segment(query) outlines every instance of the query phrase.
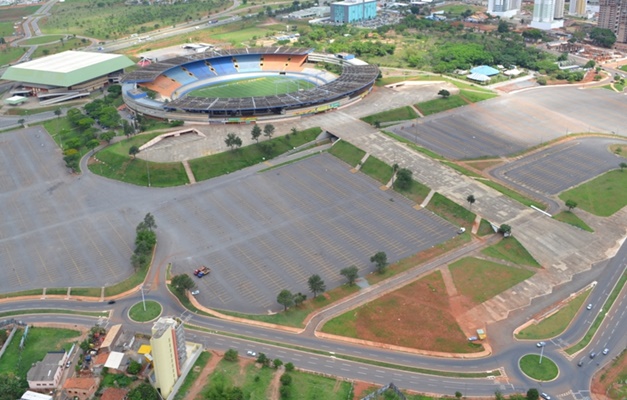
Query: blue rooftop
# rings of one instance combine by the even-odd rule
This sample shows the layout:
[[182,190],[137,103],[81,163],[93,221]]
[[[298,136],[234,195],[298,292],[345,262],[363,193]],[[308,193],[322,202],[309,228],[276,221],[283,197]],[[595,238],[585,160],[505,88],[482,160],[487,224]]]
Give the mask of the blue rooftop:
[[489,76],[497,75],[499,72],[498,70],[493,68],[486,65],[482,65],[471,69],[471,73],[475,73],[484,75]]

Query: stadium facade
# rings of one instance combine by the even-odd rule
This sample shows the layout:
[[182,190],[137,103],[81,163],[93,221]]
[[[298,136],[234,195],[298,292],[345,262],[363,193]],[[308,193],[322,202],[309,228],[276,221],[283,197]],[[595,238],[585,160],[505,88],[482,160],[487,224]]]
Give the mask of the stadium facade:
[[121,55],[92,52],[67,51],[9,67],[2,76],[1,79],[17,82],[19,85],[11,91],[11,94],[37,96],[43,104],[51,104],[89,95],[89,93],[100,89],[113,82],[118,82],[127,67],[135,64],[125,56]]
[[[222,50],[209,53],[180,56],[154,63],[125,75],[122,79],[122,92],[126,105],[136,113],[164,119],[176,119],[189,121],[231,123],[249,122],[259,119],[272,119],[313,114],[335,109],[359,100],[369,93],[379,73],[378,68],[355,58],[348,60],[331,55],[312,53],[311,49],[283,47]],[[224,98],[195,97],[187,95],[196,89],[243,78],[260,78],[278,76],[307,80],[314,83],[315,87],[294,92],[269,96],[259,96]],[[316,61],[341,65],[342,72],[338,78],[309,66]]]

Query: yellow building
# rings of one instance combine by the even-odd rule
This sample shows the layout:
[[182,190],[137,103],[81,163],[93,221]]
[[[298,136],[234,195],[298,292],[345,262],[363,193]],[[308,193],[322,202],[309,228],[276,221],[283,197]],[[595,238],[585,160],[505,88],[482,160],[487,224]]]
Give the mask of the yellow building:
[[152,337],[150,341],[152,349],[153,364],[157,388],[165,399],[171,392],[175,383],[181,374],[181,370],[186,360],[186,350],[184,330],[183,325],[181,321],[170,317],[162,317],[152,326]]

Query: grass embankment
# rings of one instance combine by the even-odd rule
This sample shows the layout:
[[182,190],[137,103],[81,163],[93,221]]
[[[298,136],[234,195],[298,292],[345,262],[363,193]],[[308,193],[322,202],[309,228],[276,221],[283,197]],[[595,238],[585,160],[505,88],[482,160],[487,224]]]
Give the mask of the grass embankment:
[[552,360],[545,356],[542,359],[542,363],[540,363],[540,355],[532,354],[527,354],[520,359],[519,364],[521,371],[531,378],[538,381],[550,381],[554,379],[558,376],[559,370],[556,364]]
[[518,265],[522,265],[539,268],[542,267],[531,255],[517,239],[513,237],[508,238],[503,238],[497,243],[482,250],[481,253],[490,257],[511,262]]
[[201,372],[205,367],[211,358],[212,354],[204,350],[198,357],[190,371],[186,376],[175,397],[174,396],[174,400],[184,400],[188,393],[191,388],[198,378]]
[[428,116],[434,114],[446,111],[455,108],[463,106],[469,104],[459,95],[452,95],[446,98],[440,98],[420,103],[414,105],[424,116]]
[[19,43],[22,45],[37,45],[46,44],[54,42],[59,42],[61,38],[62,38],[66,37],[63,35],[42,35],[44,36],[39,36],[30,38]]
[[423,184],[417,181],[412,180],[411,184],[408,189],[404,190],[394,186],[394,190],[398,192],[410,200],[417,204],[421,204],[430,192],[430,188]]
[[422,278],[366,304],[332,319],[323,326],[322,331],[333,334],[394,345],[439,352],[468,353],[481,351],[483,347],[468,341],[450,310],[449,299],[440,270],[436,271]]
[[571,300],[557,312],[533,325],[528,326],[516,334],[516,339],[523,339],[536,340],[549,339],[558,335],[564,332],[591,292],[591,288],[581,293]]
[[79,337],[81,332],[68,329],[60,329],[37,327],[30,327],[24,348],[20,351],[19,346],[23,333],[22,329],[18,330],[7,348],[0,361],[0,374],[9,373],[14,373],[20,377],[25,378],[28,371],[35,362],[42,360],[49,351],[65,349],[67,351],[72,347],[72,339]]
[[340,159],[348,164],[352,167],[356,167],[364,156],[365,156],[366,152],[360,149],[345,141],[341,140],[333,144],[333,146],[329,149],[329,153]]
[[315,127],[292,134],[274,138],[269,140],[263,140],[258,143],[253,144],[236,149],[188,161],[190,166],[197,181],[205,180],[237,171],[242,169],[276,157],[304,144],[314,141],[321,132],[321,128]]
[[377,123],[382,124],[393,122],[408,120],[414,119],[419,117],[413,108],[409,106],[402,107],[393,109],[370,115],[366,117],[361,118],[361,120],[369,124],[376,126]]
[[6,47],[0,54],[0,66],[5,65],[12,64],[16,62],[24,53],[28,49],[19,47]]
[[623,272],[623,274],[612,291],[602,308],[605,312],[599,312],[597,316],[587,332],[579,342],[573,346],[565,350],[567,354],[571,355],[586,347],[590,342],[599,328],[606,314],[610,309],[627,281],[627,274]]
[[65,51],[73,50],[77,50],[83,48],[87,46],[91,43],[89,40],[81,38],[70,38],[72,39],[66,40],[62,43],[58,41],[51,43],[39,45],[31,57],[32,59],[39,58],[45,56],[59,53]]
[[481,237],[486,236],[490,234],[494,234],[495,233],[492,227],[488,221],[482,218],[477,232],[477,235]]
[[445,158],[440,155],[430,150],[423,147],[419,146],[414,143],[403,137],[386,130],[381,130],[381,132],[394,139],[409,146],[412,149],[427,156],[436,160],[442,160]]
[[465,257],[449,265],[449,269],[458,292],[478,304],[490,299],[496,295],[531,277],[534,273],[525,269],[521,268],[510,267],[505,265],[481,259],[470,257]]
[[574,226],[586,231],[591,232],[595,231],[590,227],[578,216],[574,213],[570,211],[563,211],[553,216],[553,218],[557,220]]
[[470,211],[445,197],[439,193],[435,193],[429,202],[429,204],[425,207],[446,220],[457,226],[469,228],[471,227],[475,219],[476,215]]
[[606,217],[611,215],[627,205],[627,171],[616,170],[612,170],[594,179],[562,193],[559,196],[563,201],[572,200],[576,202],[579,208],[598,216]]
[[129,149],[133,146],[139,147],[163,132],[142,135],[138,135],[114,144],[105,148],[97,153],[95,157],[97,161],[89,165],[90,171],[94,173],[108,178],[142,186],[167,187],[184,185],[190,183],[182,163],[178,162],[174,163],[155,163],[136,158],[129,155]]
[[229,388],[235,386],[240,387],[246,399],[264,399],[269,398],[268,390],[275,370],[268,368],[257,368],[254,363],[242,364],[238,362],[227,361],[223,359],[217,365],[213,373],[208,377],[206,385],[202,388],[201,393],[205,394],[212,391],[217,391],[222,394],[222,388]]
[[252,320],[300,328],[304,326],[304,322],[308,315],[358,291],[359,287],[356,285],[351,286],[344,285],[325,292],[323,295],[319,295],[315,298],[308,299],[299,306],[290,308],[286,311],[271,315],[244,314],[230,311],[219,311],[224,314]]
[[145,302],[145,311],[144,308],[144,303],[142,302],[137,303],[130,308],[129,313],[129,318],[136,322],[146,322],[151,321],[155,319],[161,314],[162,310],[162,306],[156,301],[149,300]]
[[360,170],[362,172],[383,184],[387,184],[392,177],[393,173],[393,168],[384,162],[373,156],[369,156],[362,166]]
[[287,400],[315,399],[344,400],[348,399],[351,392],[351,385],[349,382],[337,379],[325,377],[296,370],[289,373],[292,377],[292,381],[290,385],[290,394],[284,398]]

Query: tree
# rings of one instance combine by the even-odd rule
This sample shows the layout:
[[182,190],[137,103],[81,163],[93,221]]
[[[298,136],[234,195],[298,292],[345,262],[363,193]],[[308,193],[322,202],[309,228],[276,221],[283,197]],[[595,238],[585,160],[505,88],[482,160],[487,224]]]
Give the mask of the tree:
[[264,130],[264,136],[268,137],[268,139],[271,139],[274,134],[275,130],[275,127],[271,124],[266,124],[264,127],[263,132]]
[[308,280],[308,285],[309,289],[313,292],[313,297],[316,298],[317,294],[326,290],[326,286],[324,282],[321,277],[317,274],[313,274],[315,275],[310,276]]
[[100,143],[97,139],[93,139],[89,141],[84,145],[88,148],[88,149],[93,151],[94,149],[100,145]]
[[294,369],[295,368],[293,363],[289,362],[285,364],[285,371],[288,372],[292,372]]
[[111,141],[115,136],[115,132],[113,131],[108,131],[106,132],[105,132],[100,135],[100,139],[107,142],[108,143],[112,142]]
[[584,68],[590,69],[595,67],[595,65],[596,65],[594,60],[589,60],[584,66]]
[[597,44],[604,47],[609,48],[613,46],[616,41],[616,37],[612,30],[602,28],[594,27],[589,34],[590,38]]
[[441,89],[437,94],[443,98],[447,99],[450,95],[450,93],[449,91],[445,89]]
[[576,208],[578,204],[577,203],[576,201],[569,199],[565,201],[565,204],[569,211],[572,211],[572,209]]
[[18,124],[22,125],[24,128],[25,123],[25,119],[23,118],[22,118],[18,120]]
[[509,237],[511,234],[511,226],[510,226],[506,224],[502,224],[499,228],[499,232],[503,233],[505,237]]
[[413,182],[412,179],[412,171],[406,168],[400,168],[396,174],[396,178],[394,182],[395,187],[402,191],[409,190],[411,187]]
[[262,365],[262,366],[266,366],[270,363],[270,359],[264,354],[266,353],[259,353],[258,357],[256,361],[258,363]]
[[535,388],[531,388],[527,391],[526,398],[528,400],[539,400],[539,393],[537,389]]
[[186,290],[191,290],[196,286],[194,281],[188,274],[184,273],[183,274],[175,275],[171,280],[171,284],[175,291],[176,291],[180,294],[184,294]]
[[291,375],[286,373],[287,374],[283,374],[280,378],[280,381],[283,386],[287,386],[291,384],[292,380],[292,376]]
[[457,391],[455,392],[455,396],[457,399],[461,399],[463,396],[463,394],[461,392]]
[[354,285],[356,278],[357,280],[358,274],[358,267],[354,265],[352,265],[352,266],[344,268],[340,271],[340,275],[344,276],[347,280],[347,284],[350,286]]
[[258,144],[258,140],[262,133],[262,131],[260,127],[256,124],[255,124],[252,129],[251,132],[251,138],[257,142]]
[[129,155],[130,155],[135,159],[136,154],[140,153],[139,152],[139,148],[136,146],[134,145],[130,147],[129,151]]
[[17,376],[12,373],[4,373],[0,375],[0,399],[4,400],[15,399],[19,399],[22,395],[28,388],[28,384],[26,380]]
[[497,29],[498,33],[505,33],[509,32],[509,24],[505,21],[504,20],[500,20],[498,24],[498,28]]
[[62,112],[60,108],[58,108],[54,110],[54,113],[57,117],[58,118],[61,116]]
[[233,133],[228,133],[226,138],[225,140],[225,144],[233,150],[242,146],[242,141],[240,137]]
[[283,363],[283,362],[279,359],[277,358],[273,360],[273,365],[275,369],[277,369],[284,364]]
[[278,294],[277,298],[277,302],[282,305],[284,306],[284,311],[285,311],[294,304],[294,296],[289,290],[285,289]]
[[294,304],[295,306],[299,306],[305,301],[307,297],[306,295],[299,292],[300,293],[294,294],[294,295],[293,301],[294,299]]
[[127,395],[127,400],[159,400],[160,396],[156,389],[148,383],[141,383],[140,385],[130,390]]
[[388,264],[387,261],[387,256],[385,252],[381,251],[380,251],[373,255],[370,259],[370,261],[375,263],[376,271],[381,274],[384,272]]
[[157,227],[154,216],[150,213],[147,213],[144,218],[143,223],[144,224],[140,223],[144,228],[150,231],[152,231],[157,228]]
[[474,196],[475,195],[470,194],[466,199],[469,204],[469,209],[472,209],[472,205],[474,204],[476,200]]
[[132,375],[136,375],[140,372],[142,367],[141,363],[138,362],[134,360],[131,360],[128,367],[127,368],[127,372]]
[[621,162],[619,165],[621,173],[625,168],[627,168],[627,163],[625,162]]
[[224,358],[226,361],[230,361],[233,362],[238,360],[238,351],[234,349],[231,348],[225,352]]

